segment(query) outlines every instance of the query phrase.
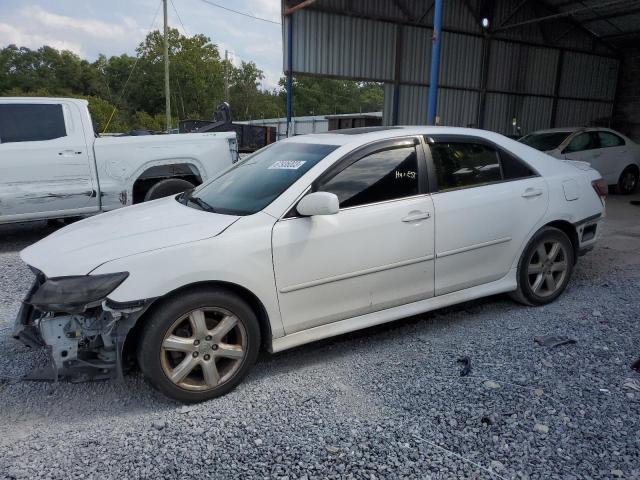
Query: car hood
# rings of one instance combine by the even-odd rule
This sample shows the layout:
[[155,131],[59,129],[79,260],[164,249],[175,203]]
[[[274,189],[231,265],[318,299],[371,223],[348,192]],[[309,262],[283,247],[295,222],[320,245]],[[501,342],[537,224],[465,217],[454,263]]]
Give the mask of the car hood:
[[20,252],[21,259],[29,265],[36,268],[49,277],[87,274],[102,264],[106,262],[144,252],[213,237],[221,233],[240,217],[211,213],[182,205],[171,196],[158,200],[120,209],[85,219],[65,227]]

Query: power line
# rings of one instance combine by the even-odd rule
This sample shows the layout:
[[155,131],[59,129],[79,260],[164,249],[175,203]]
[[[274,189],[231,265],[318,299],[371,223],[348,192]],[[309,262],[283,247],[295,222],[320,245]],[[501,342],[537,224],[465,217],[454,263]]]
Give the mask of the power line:
[[213,2],[209,0],[199,0],[204,3],[230,12],[244,16],[250,18],[277,25],[281,25],[281,23],[279,22],[255,16],[250,14],[235,10]]
[[174,3],[173,0],[170,0],[171,4],[176,15],[186,35],[189,36],[188,32],[182,20]]
[[[107,122],[106,123],[102,133],[104,134],[106,132],[117,109],[117,104],[123,97],[127,86],[140,59],[140,52],[137,52],[136,59],[130,72],[122,88],[120,95],[119,95],[115,106]],[[147,31],[151,31],[155,23],[163,1],[160,1],[156,10],[152,21]]]

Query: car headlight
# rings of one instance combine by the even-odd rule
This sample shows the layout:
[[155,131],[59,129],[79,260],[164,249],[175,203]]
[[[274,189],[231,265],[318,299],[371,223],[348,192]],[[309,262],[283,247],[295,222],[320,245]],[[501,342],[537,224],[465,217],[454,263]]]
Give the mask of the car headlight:
[[115,289],[129,276],[128,271],[110,274],[75,276],[49,278],[38,288],[26,298],[25,302],[43,311],[57,311],[73,313],[88,305],[99,302]]

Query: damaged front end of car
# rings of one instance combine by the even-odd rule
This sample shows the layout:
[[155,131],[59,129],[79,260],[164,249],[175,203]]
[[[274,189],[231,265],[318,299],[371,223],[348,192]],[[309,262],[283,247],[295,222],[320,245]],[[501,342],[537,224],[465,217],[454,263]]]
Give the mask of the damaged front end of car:
[[101,379],[121,379],[123,375],[123,348],[128,333],[148,307],[150,302],[145,300],[135,302],[119,303],[106,298],[129,276],[128,272],[99,275],[88,275],[48,278],[41,272],[32,268],[37,277],[24,300],[16,320],[13,336],[29,347],[47,347],[51,365],[30,373],[24,378],[32,380],[61,380],[79,381]]

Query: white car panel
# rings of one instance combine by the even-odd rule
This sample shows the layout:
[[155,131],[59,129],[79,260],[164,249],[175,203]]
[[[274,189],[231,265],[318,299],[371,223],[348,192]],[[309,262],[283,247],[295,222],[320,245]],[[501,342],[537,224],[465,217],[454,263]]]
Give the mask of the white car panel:
[[523,179],[433,194],[435,212],[436,277],[435,294],[440,295],[496,280],[507,274],[515,257],[521,249],[522,242],[532,234],[531,230],[548,208],[548,190],[545,180],[539,176]]
[[[88,147],[80,119],[80,111],[77,104],[62,104],[62,109],[66,126],[66,136],[45,141],[27,141],[12,143],[0,143],[0,219],[16,217],[21,214],[24,219],[29,219],[43,212],[71,211],[81,209],[86,213],[99,211],[99,199],[97,186],[94,181],[93,160],[93,153]],[[54,105],[60,102],[51,101],[39,103]]]
[[358,315],[424,299],[433,296],[433,204],[429,194],[416,197],[344,209],[334,215],[282,219],[274,226],[273,237],[274,268],[285,332],[290,333]]
[[284,335],[275,287],[271,245],[271,231],[276,219],[262,212],[253,215],[242,217],[218,236],[170,246],[116,259],[98,266],[90,273],[97,274],[127,271],[131,274],[127,280],[110,294],[109,298],[117,302],[130,302],[145,298],[157,298],[186,286],[215,281],[234,286],[238,286],[255,296],[263,306],[269,319],[271,335],[277,337]]
[[430,311],[492,295],[513,291],[517,287],[516,270],[514,267],[507,275],[496,281],[400,306],[379,311],[327,324],[274,339],[272,343],[272,351],[277,352],[322,339],[366,328]]
[[[240,217],[225,215],[219,215],[188,207],[177,202],[174,197],[168,197],[81,220],[55,232],[43,240],[28,247],[21,252],[21,257],[27,264],[38,264],[40,270],[48,276],[58,276],[87,274],[100,265],[113,260],[152,250],[195,241],[216,236],[236,221]],[[40,257],[42,243],[46,244],[46,250],[57,254]],[[89,242],[84,240],[90,238]]]
[[[601,174],[602,178],[610,185],[617,184],[624,169],[631,165],[640,168],[640,146],[627,137],[616,131],[609,129],[608,128],[576,128],[572,129],[562,128],[538,131],[528,135],[533,135],[557,132],[566,132],[567,136],[563,142],[554,149],[546,151],[547,154],[559,159],[585,162]],[[570,152],[566,148],[578,137],[585,135],[597,135],[601,133],[613,135],[623,141],[625,145],[594,148],[599,145],[583,150]]]
[[[493,132],[445,127],[409,127],[355,135],[331,134],[300,137],[281,141],[340,145],[261,211],[241,217],[205,212],[179,204],[172,198],[114,212],[67,227],[22,252],[23,260],[51,277],[128,271],[130,276],[107,297],[112,301],[125,302],[159,298],[178,289],[203,282],[215,282],[242,289],[259,300],[267,315],[271,336],[271,349],[276,350],[474,298],[516,289],[516,266],[527,241],[545,224],[561,221],[576,225],[579,248],[592,246],[598,237],[580,240],[584,221],[601,224],[605,207],[590,183],[601,176],[594,170],[558,160]],[[375,141],[412,135],[439,135],[468,135],[485,138],[525,160],[541,176],[345,209],[334,215],[280,220],[322,172],[349,152]],[[567,201],[562,183],[576,181],[579,200]],[[402,222],[403,218],[417,212],[432,214],[414,222]]]
[[235,132],[200,133],[172,135],[121,136],[96,138],[86,100],[64,98],[2,97],[0,105],[60,105],[63,111],[66,136],[38,141],[0,141],[0,224],[14,222],[92,214],[132,205],[134,186],[139,179],[153,168],[180,168],[205,182],[232,165],[235,160]]

